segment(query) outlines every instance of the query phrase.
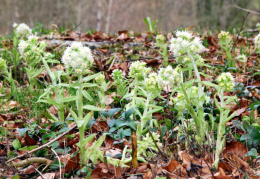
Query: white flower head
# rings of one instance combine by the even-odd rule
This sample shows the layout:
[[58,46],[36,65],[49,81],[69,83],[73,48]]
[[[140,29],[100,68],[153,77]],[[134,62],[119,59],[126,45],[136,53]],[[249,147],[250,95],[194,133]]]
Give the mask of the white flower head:
[[157,91],[160,90],[159,81],[158,74],[154,72],[153,72],[149,74],[148,78],[145,79],[145,85],[148,90],[155,91],[153,90]]
[[229,91],[233,89],[235,85],[235,81],[231,73],[227,72],[228,73],[222,73],[217,79],[218,83],[222,90],[227,91]]
[[125,75],[122,71],[123,70],[116,69],[114,71],[113,69],[112,76],[113,80],[117,82],[119,82],[123,80]]
[[180,75],[176,69],[173,69],[170,65],[165,68],[160,68],[159,72],[158,73],[159,85],[162,87],[169,86],[173,86],[177,81],[178,83],[180,79]]
[[22,40],[20,40],[20,43],[18,45],[18,50],[21,55],[24,55],[25,50],[29,45],[26,41]]
[[187,55],[188,53],[193,54],[197,54],[203,52],[205,48],[202,44],[202,43],[200,39],[201,38],[195,37],[189,32],[187,31],[177,31],[176,34],[176,38],[171,38],[169,48],[175,57],[179,57],[183,55]]
[[258,34],[254,39],[255,47],[256,49],[260,48],[260,34]]
[[1,71],[5,71],[7,66],[6,61],[5,59],[4,61],[4,59],[0,57],[0,69]]
[[184,30],[186,31],[176,31],[176,36],[179,37],[186,39],[192,39],[193,37],[192,33],[188,31]]
[[95,78],[96,82],[102,84],[105,79],[105,76],[102,74],[101,74]]
[[148,68],[146,67],[146,63],[138,61],[134,62],[133,62],[130,67],[129,70],[129,75],[130,77],[140,81],[144,80],[149,72],[150,72],[150,68]]
[[64,64],[65,68],[69,69],[70,68],[74,69],[77,73],[85,73],[87,72],[87,68],[91,67],[94,61],[91,51],[88,47],[84,47],[81,42],[73,42],[70,47],[67,47],[62,57],[62,61]]
[[247,61],[247,56],[243,54],[238,56],[237,55],[236,59],[241,62],[244,63]]
[[23,36],[27,37],[28,35],[32,34],[32,31],[29,27],[29,26],[24,23],[22,23],[18,25],[15,23],[14,22],[13,27],[16,29],[18,37],[22,37]]

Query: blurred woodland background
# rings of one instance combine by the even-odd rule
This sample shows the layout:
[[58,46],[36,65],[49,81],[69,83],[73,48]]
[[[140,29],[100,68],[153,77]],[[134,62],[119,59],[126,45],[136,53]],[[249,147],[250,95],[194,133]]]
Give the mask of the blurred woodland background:
[[[141,32],[146,31],[146,26],[143,19],[150,15],[152,20],[158,20],[158,30],[169,32],[181,27],[187,27],[195,25],[199,26],[201,30],[207,29],[214,30],[222,29],[227,30],[229,26],[230,28],[240,27],[243,21],[243,17],[248,13],[234,7],[232,0],[0,0],[0,34],[10,34],[12,31],[12,25],[14,22],[19,23],[23,22],[34,28],[37,21],[46,28],[50,28],[53,23],[60,27],[69,28],[85,32],[91,29],[112,33],[122,30],[132,30],[136,32]],[[253,11],[260,12],[260,0],[233,0],[239,6]],[[246,20],[245,27],[250,28],[255,28],[256,23],[260,21],[260,16],[250,14]]]

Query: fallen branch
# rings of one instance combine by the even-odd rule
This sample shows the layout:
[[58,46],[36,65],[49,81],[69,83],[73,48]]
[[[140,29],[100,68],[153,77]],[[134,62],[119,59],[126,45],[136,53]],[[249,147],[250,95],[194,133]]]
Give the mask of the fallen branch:
[[34,157],[32,158],[28,158],[22,161],[16,162],[12,162],[10,165],[10,166],[15,167],[23,167],[29,165],[33,163],[42,163],[48,165],[50,165],[52,161],[52,160],[41,157]]
[[76,128],[76,125],[75,125],[67,131],[61,134],[61,135],[50,141],[41,146],[39,146],[39,147],[32,150],[26,153],[13,158],[7,161],[7,163],[8,163],[17,159],[23,157],[27,155],[35,152],[43,148],[48,146],[54,142],[58,140],[62,137],[69,133],[71,131]]

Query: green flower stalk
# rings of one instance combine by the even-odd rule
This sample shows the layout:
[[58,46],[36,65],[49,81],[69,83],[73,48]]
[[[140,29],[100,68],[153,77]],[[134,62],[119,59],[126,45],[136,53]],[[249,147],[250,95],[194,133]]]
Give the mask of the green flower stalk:
[[18,66],[20,62],[18,50],[19,39],[25,38],[32,34],[32,30],[26,24],[22,23],[18,25],[19,24],[14,23],[13,26],[14,30],[13,35],[13,47],[12,51],[14,68],[14,79],[18,80],[17,79],[17,66]]
[[121,97],[123,97],[127,94],[128,90],[128,81],[129,80],[125,79],[125,75],[121,70],[115,69],[114,71],[113,69],[112,75],[113,81],[114,79],[113,85],[117,87],[116,88],[117,94]]
[[[176,38],[171,38],[170,50],[177,59],[177,61],[184,63],[184,62],[188,62],[192,64],[192,69],[194,70],[198,83],[198,100],[192,102],[192,101],[186,90],[186,85],[182,82],[183,80],[184,79],[180,80],[180,84],[181,88],[180,89],[181,93],[183,93],[185,101],[186,101],[186,107],[189,112],[194,120],[194,121],[196,125],[197,133],[196,138],[198,141],[200,145],[202,145],[204,141],[206,133],[208,126],[207,122],[204,119],[204,114],[203,105],[206,100],[206,96],[203,92],[201,81],[200,74],[197,67],[197,63],[203,61],[199,53],[203,52],[205,47],[203,46],[201,41],[199,37],[194,37],[190,32],[186,31],[177,31],[176,34]],[[194,110],[194,106],[196,107],[196,111]]]
[[231,47],[233,41],[231,35],[230,37],[229,32],[221,31],[218,36],[219,40],[219,44],[224,51],[227,57],[227,64],[226,62],[227,67],[235,67],[235,59],[234,61],[230,51]]
[[160,48],[161,48],[162,52],[158,50],[158,53],[162,55],[163,57],[163,65],[162,63],[163,67],[164,67],[168,66],[168,46],[166,42],[165,44],[165,36],[163,35],[157,35],[156,38],[156,46]]
[[219,86],[218,91],[219,99],[220,97],[220,102],[221,104],[219,105],[216,96],[215,99],[215,103],[220,112],[220,117],[217,132],[217,137],[216,146],[215,157],[213,165],[217,170],[219,162],[220,154],[222,151],[225,144],[225,135],[224,137],[226,126],[225,127],[226,122],[227,122],[235,116],[235,112],[229,116],[230,110],[225,107],[227,105],[232,101],[234,100],[234,97],[227,97],[226,96],[227,100],[225,100],[224,95],[224,91],[229,91],[233,89],[235,85],[235,82],[233,76],[230,74],[232,73],[222,73],[217,79]]
[[101,107],[101,108],[105,109],[105,102],[107,99],[106,95],[105,94],[110,83],[105,81],[105,76],[102,74],[101,74],[95,78],[96,83],[97,83],[100,90],[101,91],[96,91],[98,92],[99,100]]
[[11,95],[15,95],[17,91],[17,90],[14,79],[12,77],[12,73],[11,69],[9,72],[8,70],[7,63],[6,65],[6,60],[4,60],[4,59],[0,57],[0,72],[5,75],[6,76],[4,76],[6,80],[10,83],[11,87]]

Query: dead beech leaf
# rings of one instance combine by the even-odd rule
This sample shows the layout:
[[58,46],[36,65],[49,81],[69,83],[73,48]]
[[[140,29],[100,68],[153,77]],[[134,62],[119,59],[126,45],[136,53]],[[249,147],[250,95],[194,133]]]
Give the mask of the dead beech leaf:
[[[177,161],[173,159],[168,163],[168,165],[164,167],[161,167],[171,173],[178,175],[180,173],[182,173],[182,177],[183,175],[183,174],[187,176],[188,176],[186,171],[182,165]],[[180,170],[181,172],[178,171]]]
[[152,179],[153,178],[152,173],[150,170],[147,170],[145,174],[143,175],[143,179]]
[[107,95],[106,102],[105,100],[105,105],[111,105],[109,104],[113,103],[114,99],[113,99],[112,95]]
[[[25,174],[31,174],[35,172],[35,168],[36,166],[35,167],[32,165],[29,166],[25,169],[24,169],[22,173]],[[37,163],[33,165],[38,165]]]
[[48,109],[51,114],[56,115],[58,114],[58,110],[56,106],[53,105]]
[[[54,179],[55,177],[55,173],[46,173],[42,175],[45,179]],[[38,179],[42,179],[42,177],[40,176],[38,177],[36,178]]]
[[249,107],[244,107],[242,108],[241,108],[235,111],[236,113],[234,117],[239,116]]
[[64,155],[60,157],[61,162],[65,165],[65,169],[63,168],[62,167],[63,172],[67,173],[75,169],[79,169],[80,167],[79,153],[77,153],[76,156],[71,158],[71,155],[69,154]]
[[12,101],[10,101],[2,106],[2,108],[6,111],[13,109],[17,107],[17,108],[21,106],[20,105],[17,101],[10,100]]
[[223,152],[224,156],[226,154],[235,154],[243,159],[246,159],[247,160],[251,158],[249,157],[247,157],[245,158],[245,154],[249,151],[248,150],[245,146],[245,145],[239,142],[235,141],[231,142],[226,144],[226,148]]
[[31,137],[30,136],[28,133],[28,131],[26,131],[24,139],[25,141],[26,146],[32,146],[37,144],[38,142],[39,141],[35,140]]
[[127,40],[129,38],[128,35],[128,31],[119,31],[118,34],[119,35],[116,39],[116,41],[121,40]]

